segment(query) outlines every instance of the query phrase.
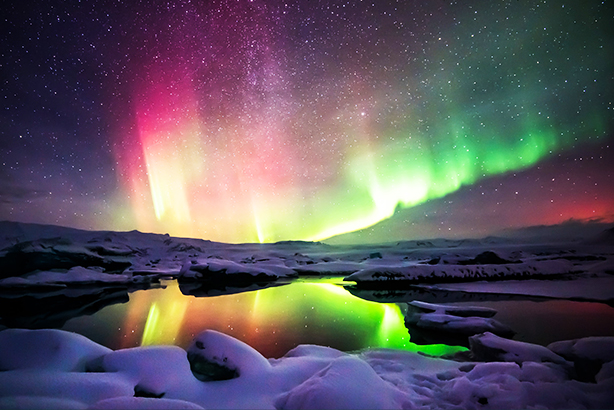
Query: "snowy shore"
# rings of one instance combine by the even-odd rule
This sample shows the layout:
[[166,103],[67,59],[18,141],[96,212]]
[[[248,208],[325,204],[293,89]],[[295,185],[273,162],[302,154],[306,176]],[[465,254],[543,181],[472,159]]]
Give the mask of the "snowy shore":
[[58,330],[26,330],[8,329],[0,332],[0,409],[45,409],[52,408],[75,409],[267,409],[449,409],[554,408],[559,409],[612,408],[614,402],[614,338],[596,337],[555,343],[547,347],[503,339],[488,332],[471,337],[471,351],[455,358],[437,358],[404,351],[377,349],[353,353],[346,353],[322,346],[300,345],[279,359],[267,359],[243,342],[214,331],[203,331],[186,351],[176,346],[152,346],[112,351],[79,335]]

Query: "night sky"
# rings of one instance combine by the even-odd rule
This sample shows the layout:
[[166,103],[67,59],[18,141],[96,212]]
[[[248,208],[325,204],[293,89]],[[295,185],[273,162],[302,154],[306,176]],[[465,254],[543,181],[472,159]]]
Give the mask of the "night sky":
[[368,241],[445,237],[476,237],[509,228],[574,221],[614,222],[614,17],[612,2],[589,0],[557,1],[274,1],[256,0],[146,2],[130,1],[25,1],[3,1],[0,22],[0,220],[46,223],[90,229],[137,230],[231,242],[315,240],[367,228]]

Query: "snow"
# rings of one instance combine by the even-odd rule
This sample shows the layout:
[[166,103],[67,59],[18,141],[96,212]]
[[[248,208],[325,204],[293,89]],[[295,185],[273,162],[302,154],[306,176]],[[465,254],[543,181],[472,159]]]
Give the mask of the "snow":
[[614,337],[588,337],[586,338],[557,342],[547,345],[549,349],[564,357],[573,359],[575,358],[579,358],[591,360],[597,360],[603,363],[613,361],[614,359],[614,350],[611,349],[614,344]]
[[[301,345],[279,359],[266,359],[245,343],[218,332],[206,331],[196,336],[188,351],[172,346],[149,346],[112,351],[84,338],[65,331],[31,330],[0,330],[0,362],[3,366],[0,376],[0,408],[135,409],[265,408],[272,409],[408,409],[587,408],[611,408],[614,404],[611,352],[614,348],[614,338],[582,339],[561,344],[562,350],[582,352],[598,345],[598,357],[607,361],[593,384],[575,380],[566,360],[544,347],[503,339],[488,333],[473,337],[482,345],[499,352],[498,360],[482,362],[474,358],[455,360],[424,356],[413,352],[385,349],[375,349],[347,354],[324,346]],[[188,352],[194,352],[220,364],[238,369],[238,377],[226,380],[202,382],[191,372]]]
[[0,332],[0,346],[12,354],[0,354],[0,371],[5,371],[19,369],[51,369],[69,372],[86,371],[86,363],[95,358],[111,352],[111,350],[96,343],[78,334],[65,332],[54,329],[44,329],[33,331],[22,329],[6,329]]
[[486,332],[481,334],[473,336],[469,338],[470,346],[472,352],[477,360],[492,360],[510,362],[521,364],[526,361],[533,362],[548,362],[560,365],[567,366],[568,364],[565,359],[543,346],[524,342],[515,341],[497,336],[490,332]]

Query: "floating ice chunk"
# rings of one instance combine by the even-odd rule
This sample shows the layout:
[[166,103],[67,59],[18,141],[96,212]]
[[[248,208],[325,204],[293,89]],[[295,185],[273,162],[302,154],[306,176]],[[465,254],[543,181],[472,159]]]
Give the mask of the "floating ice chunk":
[[0,370],[29,369],[43,369],[63,371],[85,371],[89,361],[111,352],[111,350],[92,341],[81,335],[69,332],[51,329],[37,330],[13,329],[0,330]]
[[413,301],[408,303],[409,306],[418,310],[423,313],[431,313],[438,312],[461,317],[478,317],[489,318],[494,316],[497,312],[497,310],[487,307],[465,306],[454,306],[430,303],[419,301]]
[[501,336],[512,337],[515,332],[507,326],[490,317],[496,314],[495,309],[466,306],[451,306],[413,301],[408,303],[408,309],[405,315],[405,321],[415,343],[421,344],[442,343],[447,343],[467,345],[466,337],[488,331]]
[[367,363],[353,356],[345,356],[336,359],[328,366],[301,384],[279,397],[275,405],[277,409],[397,409],[413,407],[408,393],[403,392],[381,378],[375,372]]
[[406,319],[406,324],[427,330],[433,330],[449,332],[467,336],[485,332],[491,332],[498,335],[509,337],[513,336],[514,332],[507,326],[493,319],[478,317],[459,317],[450,315],[435,313],[427,313],[408,316]]
[[469,337],[469,343],[472,355],[478,360],[485,361],[496,361],[513,362],[520,364],[527,361],[540,362],[550,362],[561,365],[568,366],[569,364],[565,359],[543,346],[534,344],[511,340],[500,337],[490,332],[484,333]]

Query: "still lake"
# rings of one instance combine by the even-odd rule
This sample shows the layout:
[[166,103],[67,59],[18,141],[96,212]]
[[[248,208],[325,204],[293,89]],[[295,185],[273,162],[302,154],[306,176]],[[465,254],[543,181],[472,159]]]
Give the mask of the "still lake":
[[[157,344],[170,344],[187,347],[195,335],[206,329],[213,329],[235,337],[254,347],[266,357],[280,357],[298,344],[318,344],[346,351],[351,351],[372,347],[384,347],[418,351],[436,355],[454,352],[462,348],[441,345],[417,345],[411,342],[411,337],[404,323],[405,303],[414,299],[440,303],[449,302],[458,305],[485,306],[499,310],[494,318],[511,327],[516,333],[514,339],[545,345],[554,341],[590,336],[614,336],[614,308],[604,303],[578,302],[568,300],[468,294],[443,295],[421,294],[395,292],[393,297],[376,292],[348,291],[347,284],[337,277],[298,279],[282,285],[237,293],[200,296],[186,295],[191,289],[174,281],[164,281],[161,287],[130,292],[128,302],[111,304],[90,315],[81,315],[67,320],[61,328],[79,333],[99,343],[114,349]],[[394,303],[380,303],[388,298]]]

